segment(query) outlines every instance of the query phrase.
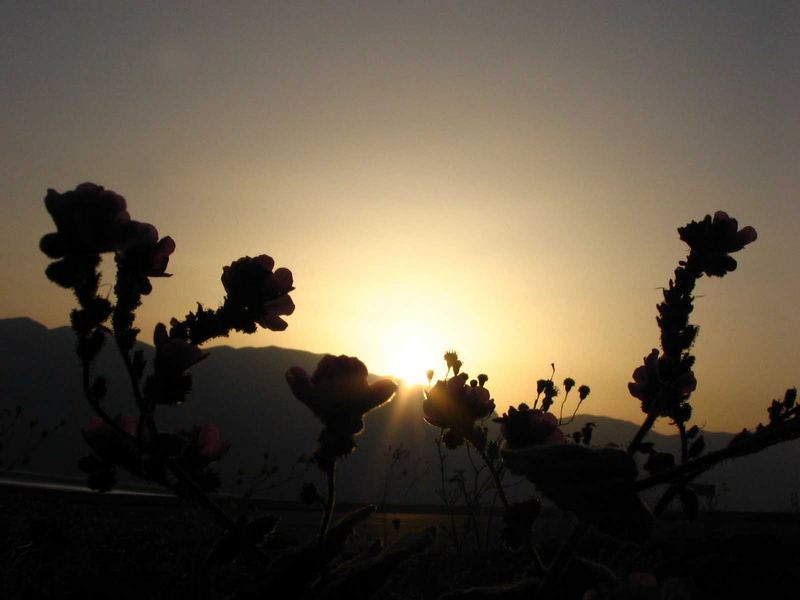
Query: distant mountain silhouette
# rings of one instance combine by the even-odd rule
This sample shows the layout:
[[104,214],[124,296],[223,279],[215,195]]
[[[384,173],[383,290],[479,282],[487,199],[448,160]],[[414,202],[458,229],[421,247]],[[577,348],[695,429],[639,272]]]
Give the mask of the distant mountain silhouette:
[[[184,406],[161,409],[159,418],[162,429],[211,422],[218,424],[224,438],[233,441],[232,449],[219,465],[228,491],[239,466],[252,473],[260,468],[265,450],[277,459],[283,473],[287,473],[300,455],[312,453],[320,426],[309,410],[292,396],[284,379],[285,370],[296,365],[312,371],[321,355],[276,347],[234,349],[223,345],[209,349],[212,356],[192,369],[194,388]],[[74,335],[68,327],[50,329],[28,318],[0,319],[0,407],[23,406],[24,424],[6,452],[11,455],[29,429],[27,423],[34,418],[46,428],[65,418],[68,424],[35,454],[26,469],[68,477],[82,477],[76,466],[77,459],[89,453],[79,430],[92,416],[81,393],[79,364],[74,351]],[[365,432],[357,438],[358,450],[344,461],[338,472],[339,497],[344,500],[381,503],[385,489],[388,502],[438,503],[439,468],[434,441],[438,431],[423,422],[421,406],[421,387],[402,388],[397,398],[388,405],[367,415]],[[795,467],[800,459],[800,443],[778,446],[755,456],[723,464],[702,479],[718,486],[717,507],[735,510],[789,510],[791,493],[800,489],[800,474]],[[132,414],[134,406],[124,372],[111,339],[98,360],[97,372],[109,376],[109,412]],[[592,444],[624,443],[631,439],[639,425],[604,416],[579,415],[567,431],[573,431],[589,420],[597,424]],[[409,458],[394,471],[396,477],[386,486],[387,449],[401,446],[411,450]],[[276,499],[296,499],[303,480],[321,480],[313,467],[305,477],[269,492]],[[447,470],[470,469],[464,448],[448,453]],[[678,437],[651,433],[648,438],[661,450],[677,451]],[[724,447],[733,435],[729,433],[704,432],[709,450]],[[521,498],[532,490],[525,482],[512,488],[512,495]],[[491,423],[492,436],[497,436],[497,427]],[[153,347],[144,346],[149,359]]]

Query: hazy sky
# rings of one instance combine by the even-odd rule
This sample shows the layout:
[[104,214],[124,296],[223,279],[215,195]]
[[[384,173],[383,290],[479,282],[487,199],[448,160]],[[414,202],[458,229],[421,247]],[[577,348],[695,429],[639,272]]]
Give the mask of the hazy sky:
[[626,392],[631,372],[656,343],[655,305],[684,249],[675,227],[721,208],[758,230],[759,240],[739,255],[740,269],[727,278],[700,281],[695,319],[699,326],[695,421],[712,429],[738,429],[766,418],[766,403],[800,381],[798,298],[800,294],[800,102],[800,7],[791,2],[324,3],[103,2],[0,2],[0,276],[4,282],[0,317],[28,315],[50,326],[65,325],[72,297],[45,280],[38,239],[54,228],[41,201],[48,187],[63,191],[90,180],[124,194],[133,218],[153,223],[177,242],[169,280],[160,280],[140,313],[146,342],[155,323],[193,308],[195,299],[214,307],[222,297],[221,267],[240,256],[267,253],[295,273],[297,309],[286,332],[230,337],[224,344],[281,346],[360,356],[375,373],[442,372],[441,353],[450,346],[459,350],[469,374],[486,373],[499,408],[530,399],[537,378],[549,375],[549,364],[593,388],[586,410],[639,421],[639,403]]

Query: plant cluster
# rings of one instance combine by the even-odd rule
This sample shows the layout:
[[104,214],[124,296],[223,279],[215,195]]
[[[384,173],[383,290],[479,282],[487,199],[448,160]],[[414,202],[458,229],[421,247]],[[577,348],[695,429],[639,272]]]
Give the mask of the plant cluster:
[[[301,500],[322,510],[319,534],[305,545],[285,547],[271,543],[278,520],[268,516],[234,520],[209,495],[220,483],[212,465],[226,454],[230,444],[212,423],[165,432],[158,419],[159,406],[184,404],[190,397],[192,368],[210,356],[201,345],[233,331],[252,333],[259,327],[282,332],[294,310],[292,273],[265,254],[237,259],[222,269],[221,281],[225,294],[217,308],[198,307],[181,318],[157,324],[153,336],[155,354],[149,359],[137,344],[136,310],[152,289],[152,278],[164,278],[176,244],[170,237],[160,238],[155,226],[130,219],[124,197],[89,182],[63,194],[49,190],[44,202],[58,229],[42,238],[40,249],[53,260],[45,272],[54,283],[73,292],[78,305],[69,316],[75,333],[84,394],[95,416],[82,432],[92,453],[80,461],[93,489],[111,490],[119,468],[197,501],[225,530],[208,559],[209,566],[239,560],[255,566],[258,574],[239,593],[255,597],[280,589],[285,597],[368,598],[382,586],[388,574],[403,561],[433,544],[435,529],[404,537],[387,548],[374,547],[346,560],[341,552],[353,529],[376,509],[370,504],[334,522],[337,466],[355,450],[368,413],[391,400],[398,386],[388,379],[369,382],[367,366],[356,357],[325,355],[311,374],[298,366],[287,370],[286,381],[293,394],[322,424],[311,461],[325,476],[328,488],[321,494],[312,483],[303,484]],[[592,446],[593,422],[568,436],[561,429],[572,421],[591,390],[568,376],[556,385],[554,364],[549,378],[537,380],[531,402],[513,406],[498,417],[485,373],[470,379],[456,351],[445,352],[446,373],[434,383],[431,370],[422,406],[425,422],[438,429],[436,442],[440,460],[441,498],[448,507],[460,498],[466,504],[478,547],[488,548],[489,531],[481,538],[475,517],[488,493],[503,506],[501,536],[508,548],[524,557],[523,566],[498,585],[451,592],[447,598],[561,597],[580,571],[582,591],[590,598],[631,597],[643,589],[651,595],[660,583],[652,572],[620,571],[583,559],[577,551],[590,531],[639,545],[649,538],[655,518],[677,498],[690,518],[699,512],[694,479],[720,462],[800,437],[800,408],[794,388],[770,404],[767,423],[738,434],[728,447],[708,453],[699,427],[691,424],[691,397],[697,385],[692,350],[699,328],[690,321],[697,282],[704,277],[723,277],[737,268],[733,255],[755,240],[757,233],[721,211],[677,229],[690,251],[679,263],[657,307],[661,342],[634,371],[628,389],[645,413],[642,425],[627,446]],[[97,355],[109,338],[114,341],[129,378],[133,406],[130,414],[110,415],[105,406],[110,392],[106,378],[94,372]],[[544,560],[532,537],[543,498],[574,517],[575,525],[551,560]],[[681,452],[676,458],[645,439],[658,418],[668,418],[680,432]],[[526,478],[538,492],[522,502],[509,502],[503,479],[507,471]],[[113,299],[99,294],[101,256],[112,252],[116,267]],[[444,464],[448,452],[467,451],[473,473],[459,471],[447,481]],[[642,499],[642,492],[660,485],[663,495],[651,510]],[[409,458],[402,446],[387,454],[392,470]],[[266,455],[264,468],[252,485],[271,479],[277,472]],[[500,424],[500,439],[489,439],[489,419]],[[461,540],[451,520],[451,535],[460,554]],[[570,395],[578,401],[564,417]]]

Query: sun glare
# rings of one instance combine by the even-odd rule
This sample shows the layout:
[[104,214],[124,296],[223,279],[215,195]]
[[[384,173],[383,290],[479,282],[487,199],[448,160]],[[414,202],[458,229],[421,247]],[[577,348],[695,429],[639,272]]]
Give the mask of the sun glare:
[[427,330],[417,325],[400,324],[392,328],[394,330],[382,350],[382,355],[377,364],[381,369],[375,371],[400,379],[406,385],[418,385],[427,384],[426,370],[431,369],[440,372],[442,365],[442,355],[445,345]]

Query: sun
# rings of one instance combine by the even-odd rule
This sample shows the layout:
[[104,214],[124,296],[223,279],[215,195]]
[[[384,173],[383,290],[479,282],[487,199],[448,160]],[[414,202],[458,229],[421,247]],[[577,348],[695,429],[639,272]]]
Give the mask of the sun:
[[428,385],[426,373],[430,368],[437,372],[442,370],[443,343],[432,335],[430,331],[415,325],[398,325],[392,328],[392,335],[386,336],[381,351],[381,358],[377,361],[380,368],[380,373],[399,379],[406,385]]

